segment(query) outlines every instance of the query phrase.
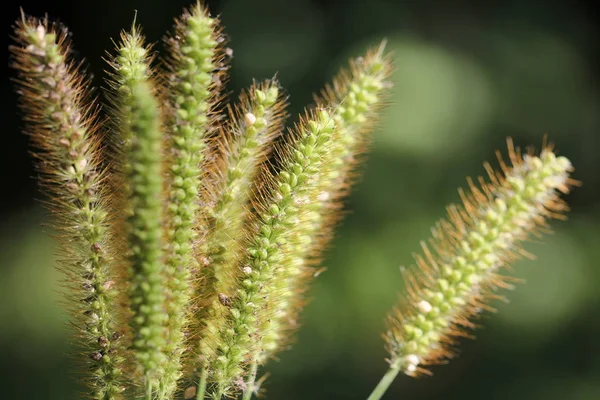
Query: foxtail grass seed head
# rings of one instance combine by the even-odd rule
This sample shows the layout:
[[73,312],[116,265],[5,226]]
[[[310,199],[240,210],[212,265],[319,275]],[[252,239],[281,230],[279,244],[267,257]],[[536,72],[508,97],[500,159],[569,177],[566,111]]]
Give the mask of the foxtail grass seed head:
[[424,367],[445,361],[453,355],[451,345],[457,337],[465,336],[464,329],[475,327],[470,319],[489,307],[485,303],[497,287],[507,287],[508,278],[500,275],[500,270],[523,254],[521,243],[546,225],[546,218],[561,217],[568,207],[558,197],[560,193],[568,193],[574,182],[569,177],[572,167],[569,159],[555,155],[550,147],[544,148],[538,156],[531,153],[523,155],[509,142],[510,167],[500,160],[503,174],[496,173],[487,165],[490,183],[482,181],[478,187],[470,180],[470,195],[462,192],[463,206],[449,206],[449,218],[439,222],[433,232],[430,248],[423,243],[424,256],[417,256],[418,271],[404,276],[408,286],[406,298],[397,310],[389,316],[389,330],[386,335],[389,349],[391,366],[413,376],[430,372]]
[[161,388],[168,357],[165,351],[168,315],[165,305],[166,297],[163,281],[162,242],[162,141],[160,108],[150,79],[151,75],[147,51],[137,28],[133,27],[131,31],[122,35],[122,42],[118,47],[116,56],[111,64],[114,68],[113,87],[116,93],[114,112],[119,123],[122,152],[120,163],[124,196],[123,200],[127,249],[126,260],[130,270],[129,279],[129,304],[132,310],[131,325],[133,337],[132,349],[136,358],[141,382],[138,382],[148,397]]
[[227,393],[244,372],[245,363],[254,360],[258,351],[257,343],[261,343],[261,337],[266,334],[267,321],[262,318],[262,311],[272,303],[279,301],[278,293],[274,292],[274,277],[282,259],[281,248],[291,238],[297,235],[297,230],[305,227],[297,222],[303,208],[299,206],[298,199],[316,197],[318,177],[330,160],[331,150],[331,137],[335,130],[335,125],[330,111],[320,110],[301,121],[293,132],[293,139],[279,149],[281,170],[270,178],[266,173],[261,177],[269,183],[264,198],[257,200],[255,206],[258,215],[252,229],[253,233],[246,255],[241,264],[250,274],[239,276],[238,289],[231,301],[226,328],[220,330],[217,345],[217,357],[210,369],[216,386],[212,397],[218,399]]
[[[207,203],[215,206],[208,209],[210,224],[210,233],[206,240],[206,253],[215,272],[221,271],[223,276],[221,280],[234,277],[239,269],[237,262],[245,238],[238,234],[244,228],[248,215],[248,207],[253,188],[253,184],[266,158],[271,152],[273,142],[282,131],[286,116],[285,112],[286,102],[276,80],[270,80],[259,84],[255,84],[247,91],[243,92],[236,107],[229,110],[230,124],[217,140],[217,161],[213,171],[212,184],[207,187],[205,198],[213,198]],[[220,289],[228,291],[232,288],[222,287]]]
[[[291,341],[312,280],[324,269],[316,269],[342,215],[344,198],[350,191],[390,88],[391,56],[385,50],[385,41],[350,63],[316,99],[316,108],[306,113],[294,127],[282,135],[288,101],[276,78],[253,84],[241,94],[236,106],[225,106],[224,91],[231,55],[219,20],[198,0],[176,21],[174,31],[166,38],[167,56],[155,69],[150,49],[135,24],[123,34],[114,55],[108,58],[111,68],[108,94],[111,112],[105,120],[96,115],[97,106],[89,96],[86,75],[70,59],[65,28],[25,16],[16,24],[12,66],[17,70],[18,94],[37,162],[40,184],[47,198],[61,254],[59,267],[66,277],[67,301],[86,362],[88,399],[117,400],[124,398],[221,400],[242,391],[244,400],[258,393],[257,370]],[[413,272],[406,272],[407,296],[388,318],[387,340],[390,368],[369,399],[379,399],[399,372],[414,376],[430,373],[426,367],[452,358],[454,341],[476,325],[472,322],[499,288],[510,287],[510,278],[500,275],[503,268],[524,254],[521,242],[547,228],[547,219],[562,217],[568,206],[558,197],[577,183],[569,178],[572,164],[545,145],[540,154],[523,154],[509,142],[510,166],[500,160],[501,174],[486,164],[489,180],[469,181],[470,193],[460,192],[464,204],[448,207],[448,218],[438,223]],[[107,143],[100,143],[99,121],[106,123]]]
[[48,198],[45,203],[53,217],[52,223],[60,248],[59,268],[64,274],[67,293],[65,301],[72,314],[71,319],[77,330],[78,344],[87,361],[85,381],[89,386],[89,398],[106,400],[121,398],[122,386],[122,351],[119,341],[121,335],[113,288],[112,254],[109,247],[109,223],[106,210],[108,194],[101,185],[106,173],[101,164],[101,150],[97,131],[97,120],[87,87],[88,83],[83,72],[69,59],[70,48],[67,39],[67,30],[57,25],[49,25],[47,21],[24,17],[16,26],[15,33],[16,45],[11,46],[13,57],[12,66],[18,71],[17,88],[27,124],[26,129],[34,148],[40,185]]
[[341,156],[339,161],[338,184],[323,193],[324,200],[331,202],[338,201],[346,195],[354,182],[357,168],[361,156],[368,148],[371,134],[378,124],[378,117],[392,86],[389,78],[392,71],[392,56],[384,50],[387,42],[383,40],[378,47],[370,49],[364,56],[351,61],[349,69],[343,69],[315,100],[320,106],[332,108],[339,132],[338,145],[340,149]]
[[166,283],[168,287],[167,307],[169,315],[168,326],[169,335],[166,351],[171,356],[166,368],[162,396],[167,398],[173,393],[182,374],[182,356],[186,347],[194,345],[185,342],[185,337],[197,337],[189,333],[194,330],[192,321],[193,309],[190,305],[193,294],[192,271],[199,271],[194,244],[197,240],[196,229],[199,225],[200,191],[202,187],[203,166],[209,133],[214,130],[219,117],[218,106],[225,77],[227,55],[224,50],[224,41],[218,19],[212,18],[205,7],[198,2],[176,22],[174,34],[166,40],[170,52],[164,63],[167,69],[166,84],[169,108],[168,113],[167,163],[168,167],[166,220],[168,225],[166,231]]
[[125,117],[125,113],[128,109],[120,109],[120,107],[130,107],[131,104],[118,103],[132,94],[133,89],[138,83],[151,80],[153,74],[150,65],[152,58],[149,49],[144,43],[144,38],[141,33],[139,27],[133,24],[130,30],[121,32],[121,40],[117,47],[115,56],[109,58],[108,62],[112,70],[109,72],[111,79],[108,83],[113,91],[110,95],[115,97],[114,102],[115,113],[119,113],[120,118]]
[[132,279],[130,291],[131,304],[134,312],[133,322],[134,336],[133,346],[143,369],[146,380],[161,377],[168,358],[164,351],[166,331],[164,326],[169,316],[164,308],[166,297],[162,285],[161,238],[161,156],[158,105],[147,82],[141,82],[132,88],[131,99],[131,129],[132,139],[126,148],[128,158],[125,171],[130,183],[128,190],[131,213],[128,218],[130,251],[130,262],[132,270]]
[[210,169],[204,198],[209,199],[206,210],[208,230],[202,246],[201,254],[206,258],[209,270],[205,274],[207,278],[201,287],[202,291],[197,297],[203,298],[206,305],[204,312],[204,325],[200,331],[200,354],[202,359],[207,360],[214,358],[216,334],[225,322],[225,293],[234,293],[236,279],[240,274],[239,260],[243,253],[244,235],[240,235],[244,228],[249,216],[248,208],[252,191],[252,185],[271,148],[272,142],[281,132],[285,116],[285,100],[276,81],[272,80],[256,84],[240,95],[240,100],[236,107],[229,110],[230,123],[225,132],[216,139],[215,165]]
[[[378,112],[383,107],[385,96],[392,84],[388,80],[391,70],[391,56],[385,52],[385,41],[376,48],[369,50],[364,57],[351,61],[349,70],[342,70],[317,99],[317,105],[331,109],[336,128],[333,134],[328,163],[318,178],[318,189],[315,198],[305,200],[307,212],[300,214],[298,223],[304,225],[305,229],[298,229],[299,235],[288,242],[282,252],[285,256],[274,280],[274,284],[279,286],[280,300],[276,303],[279,308],[265,310],[269,324],[260,346],[262,351],[258,358],[258,363],[263,364],[280,349],[289,343],[291,335],[298,327],[299,315],[305,304],[304,294],[317,274],[313,267],[319,264],[321,254],[333,235],[333,231],[341,216],[342,201],[349,192],[354,179],[360,155],[366,150],[370,135],[377,123]],[[302,203],[302,199],[297,199],[296,203]]]

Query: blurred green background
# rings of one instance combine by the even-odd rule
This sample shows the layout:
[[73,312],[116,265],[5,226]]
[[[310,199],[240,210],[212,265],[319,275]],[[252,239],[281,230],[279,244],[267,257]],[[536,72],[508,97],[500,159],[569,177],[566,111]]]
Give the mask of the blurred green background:
[[[513,275],[528,281],[507,294],[510,304],[494,303],[500,312],[483,316],[476,341],[461,341],[459,357],[447,365],[433,368],[435,376],[416,380],[399,377],[384,399],[600,399],[600,203],[598,158],[600,152],[598,8],[582,1],[389,1],[230,0],[209,3],[214,13],[221,14],[234,52],[231,83],[232,98],[253,79],[269,78],[276,72],[290,96],[294,116],[349,58],[387,37],[396,59],[393,94],[377,131],[364,175],[346,205],[349,211],[326,258],[327,271],[318,278],[295,345],[268,366],[267,390],[269,399],[365,399],[386,369],[383,341],[384,319],[403,286],[399,266],[413,264],[412,256],[448,203],[458,201],[457,188],[465,185],[465,176],[483,174],[482,161],[495,161],[494,149],[505,150],[505,137],[512,136],[518,145],[541,145],[545,132],[577,169],[573,176],[584,183],[566,198],[573,209],[567,222],[553,221],[554,234],[525,247],[540,258],[516,263]],[[0,241],[0,398],[77,399],[66,317],[58,304],[60,275],[53,269],[54,244],[39,227],[46,217],[38,202],[31,162],[9,79],[4,80],[2,119]],[[150,41],[158,41],[187,2],[182,0],[24,1],[3,2],[7,38],[22,5],[27,13],[61,19],[72,30],[76,56],[86,58],[96,86],[103,86],[104,54],[121,28],[129,27],[135,9]]]

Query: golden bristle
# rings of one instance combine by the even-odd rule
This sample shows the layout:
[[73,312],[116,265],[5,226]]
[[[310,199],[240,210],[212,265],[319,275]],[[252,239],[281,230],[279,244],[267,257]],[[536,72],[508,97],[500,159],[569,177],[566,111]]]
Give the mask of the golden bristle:
[[386,335],[392,366],[412,376],[424,373],[426,366],[440,363],[452,357],[455,338],[472,336],[469,331],[477,327],[473,321],[482,310],[494,311],[484,302],[501,297],[494,293],[496,289],[512,289],[517,280],[497,272],[519,258],[532,256],[520,246],[524,240],[547,229],[546,218],[562,217],[567,208],[558,195],[568,193],[571,187],[569,173],[573,171],[570,163],[565,157],[556,157],[548,145],[537,157],[531,150],[524,153],[508,139],[509,165],[499,156],[499,163],[502,174],[497,173],[487,164],[483,164],[489,176],[489,183],[482,178],[467,180],[469,191],[459,190],[462,205],[449,205],[447,219],[439,221],[432,230],[432,237],[428,244],[422,244],[424,254],[415,256],[417,269],[403,272],[406,286],[406,297],[388,319],[390,328]]

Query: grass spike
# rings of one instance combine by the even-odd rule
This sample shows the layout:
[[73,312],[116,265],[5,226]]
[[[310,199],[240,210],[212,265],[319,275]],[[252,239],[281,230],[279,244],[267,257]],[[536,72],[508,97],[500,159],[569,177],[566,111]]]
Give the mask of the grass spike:
[[315,99],[319,107],[332,107],[335,111],[335,119],[340,131],[340,145],[345,148],[343,167],[338,177],[339,182],[327,196],[327,201],[331,204],[338,202],[346,196],[356,180],[358,173],[357,169],[371,142],[371,134],[378,125],[378,118],[381,110],[386,104],[386,100],[393,83],[389,79],[393,70],[391,53],[385,51],[387,41],[383,40],[378,46],[368,50],[364,56],[351,60],[348,69],[342,69],[329,85]]
[[164,273],[162,246],[162,225],[163,221],[162,204],[163,183],[162,174],[162,140],[160,107],[155,94],[150,65],[149,51],[144,45],[139,29],[134,25],[130,32],[123,33],[121,42],[117,47],[117,53],[110,63],[114,70],[111,85],[114,91],[114,112],[119,128],[118,144],[120,149],[118,173],[124,190],[122,200],[126,250],[125,260],[129,270],[129,302],[132,312],[130,323],[132,331],[132,348],[137,364],[138,383],[146,398],[156,398],[163,384],[165,368],[169,358],[165,351],[167,336],[167,322],[169,318],[165,305],[167,294],[163,281]]
[[[568,158],[556,156],[551,146],[544,147],[538,156],[531,152],[524,154],[509,141],[510,167],[500,157],[501,175],[486,165],[491,183],[484,182],[479,186],[469,179],[470,192],[461,191],[462,206],[451,205],[448,209],[448,219],[439,221],[434,229],[430,245],[423,243],[423,255],[416,256],[418,270],[405,273],[407,293],[400,306],[390,314],[388,331],[386,337],[390,358],[390,371],[386,378],[401,372],[411,376],[431,373],[426,367],[445,362],[453,356],[452,344],[460,337],[471,336],[466,330],[476,327],[471,320],[488,307],[484,302],[497,297],[494,293],[497,288],[510,288],[509,279],[498,273],[522,255],[521,243],[542,230],[547,230],[547,218],[561,217],[568,207],[558,196],[562,193],[567,193],[576,182],[568,177],[573,168]],[[370,399],[379,399],[392,380],[383,380]]]
[[[207,257],[212,269],[218,271],[223,269],[230,270],[240,256],[242,241],[238,232],[243,230],[247,215],[248,205],[252,191],[252,186],[261,166],[271,151],[273,141],[281,134],[286,116],[285,111],[286,103],[277,82],[273,79],[259,84],[253,84],[247,91],[243,91],[235,108],[230,108],[228,113],[230,122],[214,140],[214,165],[208,172],[207,183],[204,196],[207,206],[206,213],[210,222],[209,233],[203,244],[205,250],[200,252]],[[227,293],[231,288],[222,287]]]
[[201,368],[207,368],[211,361],[215,359],[215,344],[219,330],[224,324],[225,313],[222,304],[223,296],[232,296],[235,290],[234,283],[240,274],[239,261],[244,254],[243,247],[245,238],[243,234],[249,215],[248,210],[252,187],[261,165],[270,152],[273,140],[282,132],[285,115],[285,100],[275,79],[258,84],[253,84],[250,89],[242,93],[237,107],[229,109],[230,123],[219,136],[215,138],[214,153],[215,164],[207,177],[208,184],[205,188],[206,210],[208,230],[201,249],[206,270],[198,298],[202,300],[202,313],[204,320],[199,333],[200,357]]
[[101,161],[103,150],[100,144],[97,126],[96,106],[87,89],[88,83],[84,72],[69,58],[70,48],[67,30],[59,25],[50,25],[47,20],[24,17],[17,22],[15,33],[16,44],[10,47],[13,57],[12,65],[18,72],[17,86],[27,125],[25,130],[30,136],[34,151],[40,186],[47,197],[45,204],[53,216],[52,226],[60,247],[59,269],[66,275],[66,303],[71,312],[71,320],[78,331],[78,345],[88,365],[83,370],[88,372],[84,379],[89,387],[88,398],[100,400],[114,400],[122,398],[123,386],[123,349],[120,342],[122,330],[114,287],[113,254],[110,244],[110,223],[107,210],[109,194],[103,185],[107,172]]
[[259,351],[258,345],[268,326],[262,311],[278,300],[274,285],[275,272],[284,256],[279,249],[306,226],[298,223],[306,200],[316,198],[318,178],[330,160],[332,135],[335,130],[335,125],[330,111],[320,110],[316,113],[307,115],[296,127],[285,144],[278,147],[279,172],[271,172],[265,167],[258,181],[266,182],[262,191],[254,198],[256,217],[251,226],[246,255],[240,264],[242,273],[238,279],[237,290],[232,297],[222,301],[221,307],[227,308],[227,325],[219,331],[216,345],[217,357],[212,363],[210,371],[214,386],[211,391],[212,398],[218,399],[240,388],[234,387],[245,372],[246,363],[253,361]]
[[370,134],[376,126],[378,112],[383,107],[386,95],[391,85],[388,79],[391,72],[391,57],[385,51],[385,40],[376,48],[370,49],[364,56],[350,62],[350,70],[342,70],[317,100],[318,106],[330,108],[337,128],[332,136],[330,160],[326,170],[318,178],[319,194],[308,210],[299,217],[308,228],[304,230],[299,230],[299,236],[288,242],[287,247],[282,253],[286,255],[286,259],[281,264],[287,266],[279,269],[277,278],[273,281],[280,287],[280,300],[277,304],[278,310],[265,310],[269,317],[270,324],[261,344],[262,352],[258,357],[257,362],[262,365],[291,339],[291,335],[298,327],[299,314],[305,304],[303,293],[308,289],[316,274],[313,267],[321,262],[320,255],[331,239],[335,225],[340,220],[343,199],[348,194],[355,179],[358,162],[368,146]]
[[197,230],[203,231],[204,219],[199,213],[200,193],[204,184],[203,180],[207,142],[216,129],[216,124],[220,118],[219,109],[222,88],[226,79],[227,57],[224,47],[225,42],[218,19],[210,17],[208,10],[198,1],[176,21],[174,34],[166,39],[169,53],[164,63],[166,67],[166,90],[169,107],[168,114],[167,162],[168,168],[167,178],[166,237],[165,244],[166,281],[169,288],[169,295],[167,299],[169,334],[166,351],[169,356],[161,396],[168,398],[173,394],[183,373],[182,358],[186,348],[194,347],[199,316],[194,314],[202,313],[203,307],[191,307],[195,287],[207,281],[201,278],[204,271],[200,269],[195,244],[198,240]]

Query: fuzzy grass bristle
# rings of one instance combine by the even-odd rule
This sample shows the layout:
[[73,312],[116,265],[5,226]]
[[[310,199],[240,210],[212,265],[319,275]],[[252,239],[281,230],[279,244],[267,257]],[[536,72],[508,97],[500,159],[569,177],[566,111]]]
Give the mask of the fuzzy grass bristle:
[[242,273],[238,263],[244,255],[244,247],[246,238],[243,233],[249,218],[249,206],[252,189],[259,171],[271,149],[273,140],[281,133],[285,119],[285,97],[274,79],[259,84],[255,83],[246,91],[241,94],[238,104],[229,110],[229,123],[212,143],[213,154],[204,189],[205,208],[203,212],[206,219],[206,232],[200,247],[200,254],[203,260],[203,281],[199,282],[197,298],[200,302],[198,320],[203,321],[198,330],[201,380],[207,377],[208,360],[215,360],[219,333],[226,325],[227,299],[235,294],[237,278]]
[[47,20],[23,17],[16,25],[16,43],[10,49],[13,55],[13,66],[18,72],[17,84],[21,107],[27,124],[26,131],[30,136],[34,150],[40,185],[47,198],[45,204],[53,218],[51,225],[56,232],[60,255],[59,268],[65,275],[67,293],[65,301],[71,312],[71,321],[77,329],[78,344],[88,365],[83,369],[87,374],[84,379],[88,385],[90,398],[105,400],[119,399],[123,390],[122,362],[123,355],[119,340],[121,336],[113,284],[113,255],[110,248],[109,220],[107,210],[108,194],[102,185],[107,173],[101,163],[102,151],[97,131],[96,105],[90,98],[84,73],[69,58],[70,49],[67,30],[58,25],[49,25]]
[[[206,308],[201,304],[191,305],[192,298],[197,304],[195,290],[198,285],[204,287],[208,279],[203,278],[203,271],[198,261],[198,230],[204,235],[204,216],[200,214],[201,194],[208,165],[205,161],[209,137],[216,132],[221,112],[222,89],[225,82],[228,59],[225,49],[225,42],[218,19],[211,17],[207,9],[199,2],[187,10],[176,22],[173,35],[167,37],[168,55],[163,63],[166,67],[165,82],[165,94],[167,99],[167,178],[166,191],[167,195],[165,249],[165,278],[170,293],[167,299],[169,334],[166,351],[172,360],[167,365],[165,387],[162,394],[166,399],[174,392],[178,381],[183,374],[182,357],[186,348],[194,348],[198,335],[200,316]],[[189,362],[193,364],[196,360],[191,356]]]
[[282,252],[286,257],[281,263],[287,266],[278,270],[278,276],[274,281],[280,288],[279,311],[267,311],[269,326],[260,346],[262,351],[258,358],[259,364],[263,364],[279,350],[291,341],[291,335],[298,327],[299,315],[305,304],[304,294],[317,274],[313,267],[319,265],[322,252],[332,238],[334,229],[342,214],[342,202],[354,182],[359,161],[368,146],[370,135],[376,126],[378,113],[384,105],[386,95],[390,88],[391,56],[385,52],[385,40],[379,46],[368,51],[365,56],[351,61],[349,70],[342,70],[316,100],[318,106],[331,109],[336,128],[331,138],[331,146],[328,163],[319,175],[317,195],[314,199],[307,200],[306,211],[299,216],[298,222],[307,228],[298,230],[298,236],[288,242]]
[[[109,75],[110,79],[107,81],[112,92],[107,93],[116,97],[113,102],[113,107],[120,107],[118,96],[130,94],[132,87],[136,86],[138,82],[153,80],[154,73],[150,65],[153,59],[150,49],[145,43],[145,39],[141,32],[141,28],[133,22],[130,30],[120,32],[120,41],[116,46],[116,53],[113,55],[108,55],[107,62],[111,68]],[[116,113],[120,110],[114,110]]]
[[[261,83],[255,83],[247,90],[243,91],[237,104],[228,110],[229,122],[213,141],[212,146],[214,150],[211,156],[213,160],[209,169],[203,197],[206,205],[205,213],[209,221],[208,234],[204,241],[202,255],[207,257],[212,269],[219,275],[218,271],[224,268],[230,270],[241,253],[242,239],[239,234],[243,229],[248,216],[248,207],[256,176],[272,149],[273,142],[281,133],[287,115],[285,111],[287,104],[284,96],[276,80],[269,80]],[[229,292],[232,288],[220,288]]]
[[338,202],[346,196],[356,180],[358,173],[357,169],[360,164],[362,157],[367,151],[371,141],[371,134],[377,126],[381,109],[387,104],[387,100],[392,84],[389,79],[393,70],[392,63],[392,54],[385,50],[388,41],[384,40],[376,47],[369,49],[363,57],[359,57],[350,61],[349,68],[340,71],[331,84],[327,85],[320,95],[315,97],[316,102],[319,107],[329,107],[334,110],[334,115],[340,134],[340,146],[344,147],[343,163],[340,163],[339,182],[334,186],[335,190],[329,193],[328,200],[331,204]]
[[114,116],[118,122],[120,150],[116,172],[122,185],[122,214],[126,247],[124,258],[129,271],[128,278],[129,306],[131,310],[132,351],[138,366],[135,375],[135,382],[148,399],[160,392],[165,385],[165,369],[170,360],[165,350],[166,345],[168,313],[165,304],[168,293],[163,282],[162,226],[163,222],[162,136],[160,107],[155,95],[155,89],[151,78],[153,74],[149,64],[148,49],[144,44],[138,28],[134,25],[130,31],[122,33],[122,41],[117,46],[116,56],[109,62],[114,69],[112,87],[115,93]]
[[270,177],[265,169],[259,180],[266,182],[263,198],[254,199],[255,203],[256,217],[252,224],[249,244],[246,255],[241,262],[242,273],[238,279],[237,290],[228,307],[227,326],[220,331],[216,359],[211,366],[211,372],[215,387],[212,393],[213,399],[218,399],[228,393],[245,372],[247,363],[254,363],[260,350],[261,337],[267,334],[268,321],[265,317],[264,309],[280,310],[275,305],[279,300],[279,294],[275,275],[278,269],[288,267],[280,262],[285,258],[280,249],[291,239],[298,235],[298,230],[305,229],[304,225],[298,223],[298,217],[304,210],[306,199],[314,199],[317,195],[318,176],[330,161],[331,137],[335,129],[334,121],[329,111],[321,110],[309,115],[299,123],[292,133],[293,139],[284,147],[279,148],[278,156],[281,160],[281,170]]
[[497,173],[486,163],[489,182],[479,179],[479,186],[469,179],[470,193],[461,191],[462,206],[448,206],[448,219],[437,223],[429,246],[423,243],[423,255],[416,256],[418,270],[404,274],[407,285],[406,299],[389,317],[389,330],[386,335],[389,350],[391,367],[412,376],[431,373],[425,367],[443,362],[453,356],[452,345],[458,337],[468,336],[467,330],[476,326],[470,321],[482,311],[490,308],[485,302],[496,297],[495,288],[507,288],[511,279],[500,274],[501,270],[526,253],[521,246],[522,241],[547,229],[547,219],[562,217],[568,206],[558,197],[561,193],[566,194],[575,183],[569,176],[573,169],[569,160],[555,155],[550,146],[545,146],[538,156],[531,152],[524,154],[509,141],[510,167],[499,157],[502,173]]

